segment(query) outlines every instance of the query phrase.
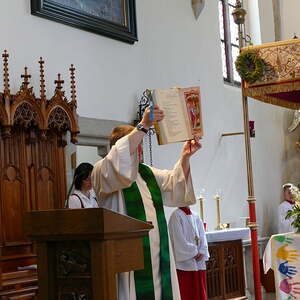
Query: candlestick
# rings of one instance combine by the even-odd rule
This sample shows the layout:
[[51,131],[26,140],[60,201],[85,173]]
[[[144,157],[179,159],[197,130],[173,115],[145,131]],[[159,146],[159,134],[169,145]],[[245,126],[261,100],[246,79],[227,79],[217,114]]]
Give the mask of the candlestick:
[[204,206],[205,194],[205,190],[206,189],[202,188],[200,194],[199,198],[198,198],[200,205],[200,216],[204,224],[205,221],[203,220],[205,219],[204,212]]
[[200,215],[203,222],[204,222],[204,197],[202,196],[200,196],[198,200],[199,200],[200,204]]
[[222,229],[221,218],[220,204],[220,200],[221,198],[219,194],[216,194],[214,198],[216,200],[217,216],[217,226],[215,230],[220,230]]

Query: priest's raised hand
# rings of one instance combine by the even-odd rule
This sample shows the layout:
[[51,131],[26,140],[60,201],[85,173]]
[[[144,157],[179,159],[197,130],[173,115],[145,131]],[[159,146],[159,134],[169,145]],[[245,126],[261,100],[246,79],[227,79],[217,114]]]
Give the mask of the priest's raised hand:
[[154,122],[158,122],[164,119],[164,112],[157,106],[155,106],[152,114],[149,107],[146,109],[143,115],[141,122],[137,125],[135,129],[130,132],[129,137],[130,153],[133,154],[135,153],[142,141],[145,135],[148,131],[151,126],[153,126]]
[[202,146],[199,142],[197,138],[194,139],[190,141],[186,141],[183,147],[181,155],[181,165],[183,169],[186,179],[187,179],[190,174],[190,165],[189,161],[190,157],[200,149],[201,149]]
[[200,148],[201,150],[202,145],[201,144],[197,138],[194,139],[190,141],[186,141],[183,147],[182,153],[182,157],[190,158],[193,154],[195,154]]

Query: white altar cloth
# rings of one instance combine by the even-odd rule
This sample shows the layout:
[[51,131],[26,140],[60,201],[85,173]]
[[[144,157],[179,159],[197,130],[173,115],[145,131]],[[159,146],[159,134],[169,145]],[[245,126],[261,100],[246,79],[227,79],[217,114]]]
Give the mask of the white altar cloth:
[[232,229],[228,229],[215,231],[206,232],[207,243],[208,242],[218,242],[225,241],[238,240],[242,240],[249,239],[250,232],[250,228],[230,228]]

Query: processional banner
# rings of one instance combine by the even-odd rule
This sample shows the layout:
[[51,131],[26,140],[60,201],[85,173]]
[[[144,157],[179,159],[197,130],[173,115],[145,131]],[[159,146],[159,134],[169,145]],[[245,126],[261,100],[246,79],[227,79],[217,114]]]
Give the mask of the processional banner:
[[[244,95],[264,102],[293,109],[300,109],[300,39],[292,39],[294,40],[283,41],[266,44],[255,46],[244,47],[241,51],[241,55],[249,51],[253,53],[264,62],[263,72],[261,76],[253,82],[251,83],[244,81],[242,86]],[[254,66],[250,66],[248,73],[255,72],[255,61]]]

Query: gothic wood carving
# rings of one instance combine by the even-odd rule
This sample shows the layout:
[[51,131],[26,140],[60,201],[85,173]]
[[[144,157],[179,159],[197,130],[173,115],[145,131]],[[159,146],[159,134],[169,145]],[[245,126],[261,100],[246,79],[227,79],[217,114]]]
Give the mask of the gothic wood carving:
[[91,287],[91,268],[90,264],[91,258],[91,252],[89,243],[86,241],[65,241],[56,243],[56,272],[55,279],[57,283],[57,299],[66,300],[70,299],[79,300],[87,300],[91,299],[92,290]]
[[[0,94],[0,179],[0,246],[2,250],[1,265],[3,274],[2,279],[8,274],[17,274],[17,267],[22,267],[36,263],[35,246],[25,238],[23,230],[23,216],[25,212],[32,210],[43,210],[63,208],[66,196],[66,178],[64,146],[66,145],[66,132],[70,131],[72,143],[76,143],[76,137],[79,132],[76,109],[77,109],[75,77],[75,68],[71,64],[70,71],[70,84],[71,100],[67,99],[63,90],[63,81],[60,74],[55,82],[56,87],[53,96],[47,99],[46,94],[44,60],[40,57],[39,64],[40,89],[37,97],[30,83],[31,76],[26,66],[21,77],[20,89],[16,93],[12,93],[9,82],[9,53],[5,50],[2,55],[3,61],[3,90]],[[5,296],[4,290],[1,295]]]

